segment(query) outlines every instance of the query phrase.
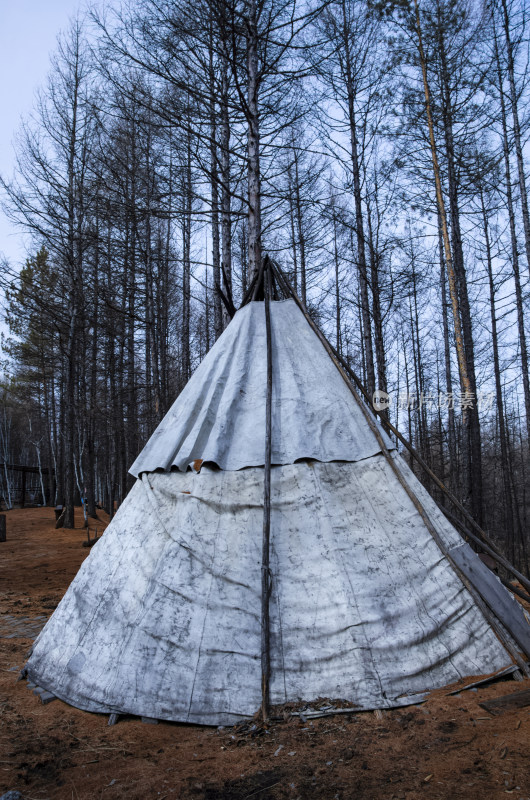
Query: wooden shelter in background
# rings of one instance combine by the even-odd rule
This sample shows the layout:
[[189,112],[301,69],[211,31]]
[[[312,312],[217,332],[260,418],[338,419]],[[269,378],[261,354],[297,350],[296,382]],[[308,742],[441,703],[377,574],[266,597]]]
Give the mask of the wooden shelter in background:
[[[45,504],[53,499],[47,498],[43,493],[42,482],[48,479],[50,470],[46,467],[33,466],[5,463],[0,463],[0,500],[8,507],[8,500],[7,481],[10,480],[9,492],[11,501],[11,507],[16,505],[24,509],[30,496],[40,497],[40,503]],[[53,486],[53,497],[55,494],[55,474],[52,470]],[[6,476],[7,471],[12,475]]]

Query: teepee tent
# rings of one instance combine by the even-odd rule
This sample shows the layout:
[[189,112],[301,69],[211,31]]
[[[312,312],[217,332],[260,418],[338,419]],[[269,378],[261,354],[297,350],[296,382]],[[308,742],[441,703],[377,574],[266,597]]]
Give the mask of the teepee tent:
[[[71,704],[84,710],[208,724],[231,724],[254,714],[260,706],[325,697],[360,709],[389,708],[416,702],[431,690],[465,677],[527,667],[523,654],[530,656],[530,628],[521,607],[458,534],[401,458],[392,441],[360,397],[299,302],[289,292],[282,275],[267,259],[254,283],[252,299],[242,306],[188,383],[131,468],[137,480],[106,531],[83,564],[65,596],[36,641],[26,669],[31,680]],[[273,285],[284,288],[284,299],[274,299]]]

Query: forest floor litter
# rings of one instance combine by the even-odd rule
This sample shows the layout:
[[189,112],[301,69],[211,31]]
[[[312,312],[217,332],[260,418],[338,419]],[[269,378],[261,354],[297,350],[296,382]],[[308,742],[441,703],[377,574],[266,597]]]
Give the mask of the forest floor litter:
[[[17,677],[34,638],[51,615],[90,549],[82,546],[87,537],[80,508],[76,510],[76,530],[55,529],[54,511],[50,507],[7,511],[7,541],[0,544],[0,794],[17,789],[25,800],[242,800],[298,799],[351,800],[492,800],[509,797],[530,800],[530,705],[491,714],[479,704],[530,688],[530,680],[516,682],[510,677],[454,695],[447,694],[459,685],[434,692],[424,704],[388,711],[350,713],[313,719],[291,715],[288,710],[264,728],[256,719],[231,728],[215,729],[175,723],[143,724],[139,718],[120,717],[116,725],[109,727],[106,716],[82,712],[58,700],[45,704]],[[98,520],[90,520],[90,537],[102,533],[109,519],[101,510]]]

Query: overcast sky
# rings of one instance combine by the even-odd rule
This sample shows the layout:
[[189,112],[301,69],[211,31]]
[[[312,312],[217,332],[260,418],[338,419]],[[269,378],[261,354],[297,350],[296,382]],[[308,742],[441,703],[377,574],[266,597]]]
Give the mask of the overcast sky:
[[[50,54],[54,49],[58,33],[66,28],[69,20],[76,12],[80,5],[80,0],[0,0],[0,173],[6,177],[12,176],[14,163],[13,142],[22,115],[26,115],[31,109],[35,91],[44,81],[48,71]],[[25,255],[23,236],[6,218],[0,209],[0,253],[16,264],[24,261]]]

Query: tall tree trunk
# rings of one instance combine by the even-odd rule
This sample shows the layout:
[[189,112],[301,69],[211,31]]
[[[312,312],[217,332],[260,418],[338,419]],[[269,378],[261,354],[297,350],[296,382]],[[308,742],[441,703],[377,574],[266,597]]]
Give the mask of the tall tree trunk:
[[[401,337],[404,360],[405,379],[406,391],[407,425],[408,423],[408,439],[411,444],[414,444],[414,438],[412,420],[412,404],[410,400],[410,386],[409,371],[407,355],[405,335],[402,326],[401,331]],[[414,471],[414,460],[412,453],[408,452],[409,467]]]
[[[385,348],[384,340],[383,317],[381,305],[380,266],[380,258],[373,229],[372,211],[369,203],[367,209],[370,261],[370,269],[372,300],[372,311],[374,335],[375,350],[377,374],[377,389],[387,393],[387,382]],[[385,409],[381,414],[388,418],[389,409]]]
[[507,67],[513,124],[513,134],[517,164],[520,198],[524,232],[525,248],[528,268],[530,274],[530,221],[524,164],[522,139],[520,127],[517,92],[515,81],[515,70],[513,54],[513,43],[511,39],[507,0],[501,0],[504,32],[506,45]]
[[[435,184],[438,210],[441,225],[447,276],[452,309],[456,348],[461,388],[466,398],[474,398],[473,382],[469,373],[467,353],[465,348],[461,315],[458,280],[455,270],[441,180],[432,114],[432,104],[427,72],[427,65],[424,49],[418,0],[414,0],[415,21],[418,51],[423,82],[425,105]],[[474,476],[471,460],[472,441],[476,442],[473,432],[473,416],[468,406],[464,405],[462,411],[463,435],[465,475],[464,482],[466,489],[466,500],[471,502],[471,511],[479,522],[482,516],[481,489],[481,475]],[[479,460],[477,467],[481,466]]]
[[521,368],[523,386],[527,439],[527,445],[530,450],[530,388],[528,350],[524,320],[523,298],[519,262],[518,244],[515,223],[515,211],[513,199],[508,131],[507,122],[507,113],[503,85],[500,56],[498,46],[497,37],[494,30],[494,44],[499,95],[501,112],[503,156],[505,173],[507,207],[510,232],[511,251],[516,300],[518,336],[519,337]]
[[[228,63],[223,59],[221,67],[221,102],[220,106],[221,116],[221,140],[220,144],[221,156],[221,203],[222,257],[222,274],[225,294],[228,298],[232,296],[232,236],[230,148],[229,93]],[[230,320],[227,310],[223,306],[223,327],[227,326]]]
[[184,172],[183,193],[182,237],[183,257],[182,298],[182,326],[181,337],[182,359],[182,384],[189,380],[191,373],[190,333],[191,301],[191,230],[192,196],[191,149],[190,135],[188,134],[186,146],[186,159]]
[[90,362],[88,409],[87,420],[87,445],[86,486],[87,514],[93,518],[97,518],[95,488],[95,441],[97,394],[98,350],[99,315],[99,274],[100,270],[99,255],[99,238],[100,234],[99,227],[99,197],[97,203],[95,226],[94,249],[95,249],[92,282],[93,297],[92,320],[92,334]]
[[475,362],[471,312],[468,293],[462,241],[458,192],[457,170],[455,161],[453,131],[453,111],[451,97],[451,84],[447,62],[444,26],[439,24],[439,50],[442,69],[442,113],[447,163],[448,190],[451,226],[452,255],[457,284],[465,356],[471,391],[470,397],[471,403],[468,409],[468,425],[464,426],[466,435],[465,448],[468,466],[466,472],[470,502],[474,517],[481,523],[483,511],[482,504],[482,464],[480,423],[476,393]]
[[261,222],[261,186],[260,163],[260,125],[259,104],[258,15],[257,0],[249,0],[249,11],[247,23],[247,49],[248,95],[247,99],[248,113],[248,197],[249,206],[248,215],[248,251],[249,273],[251,277],[258,272],[262,259]]
[[449,466],[449,485],[454,488],[457,468],[456,430],[453,397],[453,391],[451,361],[451,352],[449,332],[449,324],[447,308],[446,281],[441,225],[439,223],[439,247],[440,269],[440,287],[442,306],[442,316],[444,347],[445,377],[445,389],[447,398],[448,428],[447,426],[448,442]]
[[223,330],[221,297],[217,289],[221,285],[219,209],[219,168],[218,163],[216,102],[215,98],[216,92],[213,58],[213,44],[212,33],[210,30],[209,76],[210,88],[210,171],[211,193],[212,258],[213,284],[214,332],[215,339],[219,338]]
[[426,412],[424,370],[421,349],[419,316],[417,292],[417,275],[415,267],[415,254],[412,252],[411,272],[412,276],[412,304],[410,304],[411,335],[417,395],[416,410],[419,445],[422,454],[425,460],[429,463],[431,459],[430,452],[430,443],[429,439]]
[[294,169],[295,169],[294,182],[294,206],[300,258],[300,284],[301,298],[304,304],[307,305],[307,279],[306,256],[306,244],[303,220],[303,212],[300,188],[299,161],[298,152],[293,145]]
[[290,163],[287,167],[289,199],[289,212],[290,230],[292,247],[293,269],[293,285],[294,289],[298,294],[298,263],[297,238],[295,228],[295,215],[294,192],[294,181],[292,175],[292,166]]
[[348,103],[348,123],[350,139],[350,152],[352,168],[357,254],[358,263],[364,350],[366,362],[366,388],[371,396],[375,391],[375,373],[372,340],[371,317],[369,297],[369,288],[363,218],[361,180],[361,169],[359,152],[358,133],[355,104],[356,91],[354,77],[354,67],[352,63],[349,29],[347,14],[347,0],[341,0],[342,24],[342,46],[344,53],[344,79]]
[[492,258],[488,219],[484,199],[482,186],[479,191],[480,197],[484,237],[486,248],[486,258],[488,277],[493,356],[493,362],[495,382],[495,390],[500,447],[500,461],[502,476],[504,500],[504,520],[505,530],[511,547],[512,555],[514,550],[514,518],[509,470],[508,452],[500,367],[498,343],[497,324],[495,306],[495,287],[493,273]]
[[337,236],[337,220],[336,213],[333,211],[332,223],[333,221],[333,238],[335,278],[335,317],[336,347],[337,353],[342,354],[341,321],[340,283],[339,265],[340,267]]
[[241,222],[241,228],[239,240],[240,246],[241,282],[242,280],[242,295],[246,293],[248,286],[248,258],[247,235],[247,225],[244,219]]
[[78,297],[81,288],[79,284],[80,266],[78,262],[79,254],[76,239],[76,197],[75,174],[78,132],[77,127],[79,87],[80,83],[78,54],[77,51],[73,79],[69,150],[68,156],[67,267],[70,283],[68,302],[68,329],[66,345],[65,428],[65,478],[64,483],[65,499],[64,528],[74,528],[75,482],[74,462],[75,458],[76,406],[77,350],[78,316],[79,312]]

